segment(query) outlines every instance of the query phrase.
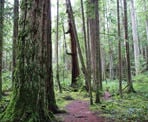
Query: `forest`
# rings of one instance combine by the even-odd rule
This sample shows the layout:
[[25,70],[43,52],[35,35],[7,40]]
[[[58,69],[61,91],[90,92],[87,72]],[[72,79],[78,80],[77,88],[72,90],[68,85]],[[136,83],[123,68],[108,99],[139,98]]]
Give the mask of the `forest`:
[[148,36],[148,2],[145,0],[0,0],[0,122],[148,122]]

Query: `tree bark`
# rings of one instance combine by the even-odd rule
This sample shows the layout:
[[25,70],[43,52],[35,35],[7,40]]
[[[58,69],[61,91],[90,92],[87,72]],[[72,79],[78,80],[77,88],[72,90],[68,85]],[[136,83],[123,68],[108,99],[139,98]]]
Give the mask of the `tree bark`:
[[95,0],[94,2],[94,6],[95,10],[94,8],[95,16],[95,32],[96,36],[95,34],[96,48],[95,46],[96,50],[96,101],[94,102],[98,103],[102,102],[100,100],[100,89],[102,88],[101,84],[102,80],[102,74],[101,70],[102,72],[101,67],[101,58],[100,43],[100,25],[98,8],[99,4],[98,5],[98,0]]
[[16,50],[17,46],[16,46],[18,38],[18,27],[19,13],[19,0],[14,0],[14,7],[13,11],[14,15],[13,22],[13,56],[12,63],[13,61],[12,75],[12,87],[13,85],[14,77],[14,73],[16,65]]
[[56,106],[54,93],[53,88],[52,63],[51,65],[52,58],[51,51],[51,15],[50,6],[51,8],[50,0],[46,0],[42,1],[38,0],[33,0],[29,2],[26,0],[22,0],[21,9],[21,13],[22,15],[20,21],[20,29],[18,42],[18,58],[17,67],[14,84],[13,95],[11,101],[8,106],[1,119],[1,121],[6,122],[27,122],[31,121],[38,122],[47,122],[51,121],[51,113],[49,116],[49,112],[54,110]]

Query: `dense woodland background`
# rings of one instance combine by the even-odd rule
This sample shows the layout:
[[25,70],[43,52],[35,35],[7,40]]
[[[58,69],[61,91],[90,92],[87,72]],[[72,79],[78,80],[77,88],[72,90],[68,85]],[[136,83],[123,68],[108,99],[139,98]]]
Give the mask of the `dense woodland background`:
[[[147,79],[148,71],[148,2],[145,0],[72,0],[53,0],[20,0],[0,0],[0,101],[0,118],[1,122],[44,122],[57,121],[54,116],[54,113],[62,112],[62,108],[67,104],[65,98],[85,99],[90,101],[91,109],[95,111],[100,111],[104,117],[113,119],[115,121],[140,121],[142,122],[148,120],[148,77]],[[105,91],[109,92],[111,98],[106,101],[103,97]]]

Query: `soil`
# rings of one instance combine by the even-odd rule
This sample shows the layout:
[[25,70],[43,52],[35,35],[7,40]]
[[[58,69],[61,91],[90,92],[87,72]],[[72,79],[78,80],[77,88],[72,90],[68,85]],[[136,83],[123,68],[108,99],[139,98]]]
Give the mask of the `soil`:
[[86,101],[85,101],[76,100],[72,102],[66,106],[66,109],[67,113],[68,114],[64,115],[65,114],[61,115],[61,118],[64,118],[59,122],[105,122],[105,119],[101,117],[97,116],[97,114],[96,113],[89,110],[89,103]]

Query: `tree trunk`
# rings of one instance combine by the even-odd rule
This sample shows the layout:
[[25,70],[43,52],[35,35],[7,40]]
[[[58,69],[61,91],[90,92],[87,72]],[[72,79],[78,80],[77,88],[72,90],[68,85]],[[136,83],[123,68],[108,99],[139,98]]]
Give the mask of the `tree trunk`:
[[96,25],[94,15],[95,15],[94,12],[95,11],[94,8],[94,1],[92,0],[88,0],[88,4],[87,2],[88,5],[87,10],[88,18],[89,22],[88,20],[89,24],[88,22],[89,26],[88,25],[89,29],[89,35],[90,45],[91,49],[90,47],[91,51],[91,68],[93,80],[93,86],[95,90],[96,83],[95,80],[96,82],[96,44],[95,37],[96,33],[95,30],[96,32],[95,27],[95,23]]
[[[147,49],[146,49],[146,54],[148,54],[148,15],[146,14],[146,20],[145,21],[146,22],[146,36],[147,36],[147,47],[146,47]],[[144,10],[145,10],[145,13],[147,11],[147,4],[146,4],[146,1],[144,0]],[[148,57],[146,57],[146,61],[148,65]],[[148,56],[148,55],[147,55]],[[147,67],[148,67],[148,66]]]
[[120,9],[119,4],[120,6],[120,2],[121,1],[117,0],[117,14],[118,26],[118,30],[117,28],[118,32],[118,41],[119,39],[118,46],[118,52],[119,66],[119,71],[118,69],[119,73],[119,91],[121,99],[122,97],[122,61],[121,48],[121,37],[120,24]]
[[96,50],[96,101],[94,102],[99,103],[100,103],[100,87],[101,89],[100,84],[102,79],[102,75],[101,70],[102,72],[101,67],[101,59],[100,44],[100,26],[99,21],[100,23],[99,19],[98,4],[98,0],[95,0],[94,3],[95,20],[95,32],[96,36],[95,34],[96,48],[95,46]]
[[124,23],[125,37],[126,51],[126,56],[127,70],[127,74],[128,88],[128,92],[130,93],[131,92],[135,92],[135,90],[134,90],[132,81],[131,76],[131,70],[130,57],[129,44],[128,40],[129,42],[128,38],[129,40],[128,35],[128,27],[127,12],[127,4],[126,0],[124,0]]
[[14,73],[16,65],[16,47],[18,46],[16,46],[18,38],[18,27],[19,13],[19,0],[14,0],[14,8],[13,13],[14,11],[13,25],[13,58],[12,63],[13,61],[12,75],[12,87],[13,85],[14,77]]
[[3,52],[3,27],[4,13],[4,0],[0,0],[0,100],[2,97],[2,60],[3,54],[2,56]]
[[23,0],[21,7],[21,13],[22,15],[20,21],[20,29],[18,43],[18,59],[14,84],[13,95],[11,101],[8,106],[1,119],[1,121],[6,122],[27,122],[31,121],[38,122],[47,122],[52,121],[47,109],[53,110],[56,105],[54,95],[53,87],[52,68],[51,59],[52,61],[51,48],[51,15],[50,6],[51,8],[50,0],[38,1],[40,0],[33,0],[29,3],[27,0]]
[[139,57],[140,59],[139,46],[138,37],[137,28],[136,17],[135,13],[136,15],[135,11],[134,2],[135,1],[131,0],[131,13],[132,27],[133,42],[134,46],[134,52],[135,66],[136,75],[140,74],[139,73],[140,63]]
[[85,20],[84,11],[83,4],[83,0],[81,0],[81,4],[82,14],[83,26],[84,38],[85,48],[86,62],[86,68],[87,66],[85,73],[84,72],[85,77],[85,81],[86,89],[89,90],[90,99],[90,103],[92,106],[93,102],[92,95],[92,91],[91,86],[92,88],[91,83],[91,68],[90,64],[91,66],[90,55],[89,39],[89,37],[87,41],[86,35],[86,31]]
[[59,35],[59,31],[58,33],[59,29],[59,0],[57,0],[57,21],[56,34],[56,52],[57,56],[56,54],[57,60],[57,64],[56,77],[59,89],[60,93],[62,93],[62,90],[60,82],[59,73],[59,59],[58,61],[59,54],[58,45]]
[[[113,80],[114,76],[113,62],[113,54],[112,41],[111,43],[112,40],[110,38],[110,34],[109,36],[110,30],[110,20],[109,22],[108,17],[106,21],[107,21],[107,31],[108,37],[107,35],[108,39],[109,51],[109,79]],[[106,9],[106,13],[109,13],[110,9],[109,6],[110,8],[110,0],[107,4],[108,7]]]
[[73,73],[72,71],[73,76],[74,76],[75,73],[75,77],[73,77],[72,78],[72,86],[74,81],[75,82],[76,81],[76,77],[80,76],[79,75],[78,66],[78,61],[76,59],[77,55],[76,50],[77,52],[76,47],[77,47],[80,60],[82,67],[83,74],[86,70],[86,68],[84,62],[84,61],[81,50],[80,44],[78,38],[77,32],[76,29],[75,22],[72,9],[70,0],[66,0],[67,10],[68,15],[69,19],[69,31],[71,35],[71,38],[72,42],[71,42],[73,46],[72,49],[72,59],[73,57],[72,62],[72,67],[73,71],[72,69]]

